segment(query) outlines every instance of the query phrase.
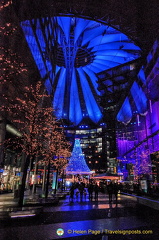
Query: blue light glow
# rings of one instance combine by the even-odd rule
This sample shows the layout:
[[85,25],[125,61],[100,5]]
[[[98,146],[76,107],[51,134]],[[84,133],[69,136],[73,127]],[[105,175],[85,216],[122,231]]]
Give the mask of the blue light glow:
[[70,173],[75,174],[75,173],[80,174],[85,173],[89,173],[91,172],[86,163],[85,160],[84,153],[83,155],[80,143],[80,139],[78,139],[76,138],[75,140],[73,149],[72,154],[70,158],[69,163],[66,169],[66,173]]
[[131,93],[137,109],[139,114],[145,114],[147,111],[147,99],[144,92],[141,87],[136,83],[138,82],[134,82],[132,87],[131,89]]
[[[67,119],[77,125],[81,122],[84,116],[88,116],[93,122],[98,123],[102,116],[100,108],[98,105],[98,97],[100,94],[97,88],[97,79],[96,74],[100,72],[128,62],[136,59],[140,57],[140,48],[133,43],[127,36],[116,29],[98,22],[81,18],[61,16],[61,17],[44,18],[40,19],[27,20],[21,23],[26,39],[42,78],[45,79],[45,85],[49,93],[53,93],[53,105],[57,117]],[[141,72],[141,77],[143,80],[143,76]]]
[[138,74],[138,79],[140,79],[143,84],[146,84],[146,79],[145,75],[144,70],[145,69],[141,68]]
[[126,124],[129,123],[132,117],[132,111],[128,97],[127,97],[124,102],[118,114],[117,115],[117,120]]

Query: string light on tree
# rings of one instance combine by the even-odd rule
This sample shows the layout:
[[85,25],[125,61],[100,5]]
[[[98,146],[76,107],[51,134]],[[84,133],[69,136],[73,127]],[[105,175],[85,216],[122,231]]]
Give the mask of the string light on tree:
[[12,5],[12,0],[8,1],[2,1],[0,6],[0,10],[4,9],[9,6]]
[[[21,134],[21,137],[11,138],[6,140],[5,143],[6,148],[12,147],[16,151],[20,150],[21,152],[25,153],[26,159],[26,163],[24,172],[26,173],[30,162],[33,162],[36,158],[36,161],[39,157],[48,165],[52,164],[56,169],[63,169],[66,165],[67,161],[67,157],[70,157],[69,145],[66,140],[62,131],[59,130],[59,125],[53,113],[53,109],[51,103],[51,97],[47,93],[41,81],[40,81],[34,86],[25,87],[25,92],[23,93],[23,97],[17,97],[14,99],[9,99],[9,106],[0,105],[0,109],[3,115],[7,114],[7,116],[11,116],[12,122],[16,124],[17,128]],[[58,158],[54,157],[58,155]],[[38,161],[35,162],[38,164]],[[25,185],[25,181],[23,184]]]

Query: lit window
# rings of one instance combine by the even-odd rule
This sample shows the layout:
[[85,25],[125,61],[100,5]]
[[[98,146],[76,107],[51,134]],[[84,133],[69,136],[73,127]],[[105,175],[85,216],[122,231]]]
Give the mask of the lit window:
[[99,133],[102,132],[102,128],[97,128],[97,132]]

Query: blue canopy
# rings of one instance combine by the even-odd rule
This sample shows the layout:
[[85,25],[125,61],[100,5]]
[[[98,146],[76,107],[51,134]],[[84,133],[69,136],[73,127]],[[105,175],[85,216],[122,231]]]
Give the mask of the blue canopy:
[[[114,28],[106,24],[102,24],[91,20],[67,16],[59,16],[57,17],[27,20],[20,23],[34,59],[39,70],[41,76],[45,81],[48,92],[53,94],[53,104],[57,117],[69,120],[77,125],[81,122],[84,117],[90,118],[93,122],[98,123],[102,117],[101,109],[98,104],[98,98],[100,94],[97,88],[97,79],[96,75],[100,72],[120,65],[136,59],[140,57],[140,48],[133,43],[125,34]],[[142,72],[141,75],[141,79],[143,79]]]

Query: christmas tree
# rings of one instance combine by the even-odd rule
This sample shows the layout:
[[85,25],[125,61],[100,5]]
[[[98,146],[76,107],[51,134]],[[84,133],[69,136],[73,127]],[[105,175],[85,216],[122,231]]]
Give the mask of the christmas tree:
[[80,139],[75,139],[75,141],[71,157],[70,158],[69,163],[67,167],[66,172],[68,174],[88,174],[92,172],[90,170],[86,163],[84,155],[82,152],[82,151],[80,143]]

